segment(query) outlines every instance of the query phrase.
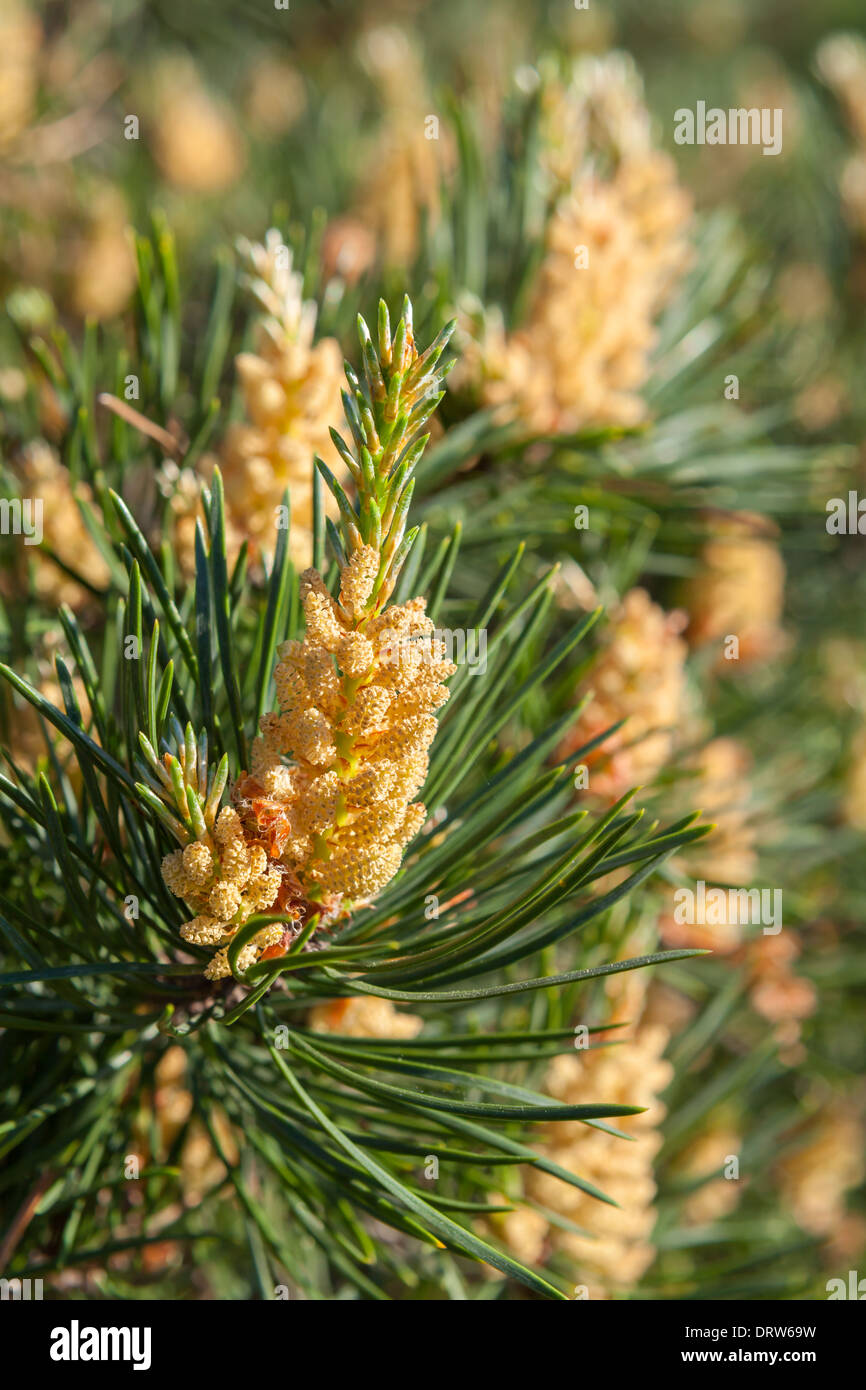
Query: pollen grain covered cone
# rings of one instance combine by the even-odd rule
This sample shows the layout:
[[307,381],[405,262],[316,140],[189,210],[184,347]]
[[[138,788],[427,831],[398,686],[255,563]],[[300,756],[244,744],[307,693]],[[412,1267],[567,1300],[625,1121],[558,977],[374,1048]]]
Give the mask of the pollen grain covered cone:
[[462,328],[462,355],[457,381],[484,406],[520,420],[530,432],[544,435],[593,427],[632,427],[647,418],[647,405],[640,394],[648,378],[657,335],[656,320],[690,262],[691,201],[678,182],[671,157],[653,146],[648,113],[636,69],[621,53],[600,60],[588,58],[577,64],[569,82],[548,81],[541,91],[540,176],[554,189],[553,208],[523,321],[512,331],[506,329],[501,306],[479,306],[467,297]]
[[[405,847],[426,820],[426,807],[414,799],[427,777],[429,748],[437,729],[436,710],[448,697],[444,681],[455,671],[421,597],[389,604],[402,565],[419,532],[406,530],[415,468],[430,437],[418,434],[440,401],[446,367],[437,366],[454,326],[447,325],[423,354],[417,353],[408,298],[393,337],[386,304],[379,304],[378,353],[365,323],[358,321],[364,364],[363,383],[348,365],[343,402],[355,449],[333,429],[330,438],[356,486],[357,501],[350,503],[338,479],[319,457],[316,463],[338,506],[343,533],[330,529],[339,572],[339,591],[333,596],[315,568],[304,571],[299,586],[306,624],[303,638],[281,643],[274,678],[278,709],[261,716],[248,771],[240,771],[230,793],[233,805],[214,816],[224,784],[199,783],[208,800],[196,821],[186,818],[182,776],[196,772],[190,728],[182,763],[166,771],[145,739],[143,746],[158,780],[152,784],[155,807],[175,796],[184,827],[179,837],[185,847],[163,864],[169,886],[199,913],[182,931],[188,941],[220,948],[205,972],[213,979],[231,973],[229,941],[254,912],[272,910],[277,918],[240,947],[236,968],[283,953],[297,931],[303,948],[315,926],[346,916],[353,907],[366,903],[397,874]],[[236,848],[237,881],[214,851],[224,824]],[[245,904],[251,890],[256,900],[248,913]]]
[[331,530],[339,571],[339,593],[332,596],[315,568],[303,572],[300,589],[306,623],[304,638],[281,644],[275,675],[278,710],[262,717],[249,775],[236,788],[260,831],[259,809],[281,828],[278,845],[270,845],[303,897],[332,919],[369,900],[397,874],[405,847],[426,820],[426,807],[413,799],[426,779],[429,749],[437,729],[436,710],[448,697],[444,681],[454,672],[421,597],[389,605],[401,567],[418,533],[405,531],[414,485],[413,472],[430,437],[419,433],[441,400],[447,367],[438,364],[455,324],[448,324],[422,354],[415,345],[411,302],[407,298],[393,336],[386,304],[380,302],[376,345],[362,319],[357,322],[364,364],[361,378],[347,365],[343,403],[354,450],[333,430],[330,436],[355,485],[358,501],[350,503],[337,478],[320,458],[316,463],[340,509],[341,531]]
[[301,917],[302,907],[293,897],[282,868],[268,853],[267,845],[249,834],[234,806],[219,806],[228,775],[228,757],[224,755],[216,769],[209,769],[205,734],[196,741],[190,724],[185,731],[176,729],[177,757],[167,751],[161,758],[143,734],[139,742],[153,776],[148,786],[139,782],[138,789],[181,845],[162,859],[161,875],[170,892],[182,899],[194,916],[179,927],[182,939],[194,946],[216,949],[204,971],[206,979],[217,980],[232,974],[227,951],[237,931],[257,914],[280,911],[281,920],[264,924],[238,951],[237,969],[244,970],[260,958],[261,953],[285,942],[286,926]]
[[[239,250],[244,268],[243,281],[257,304],[252,350],[240,352],[234,361],[243,405],[243,418],[230,422],[216,454],[205,454],[196,473],[182,471],[172,502],[177,550],[184,573],[194,574],[194,541],[201,480],[209,483],[218,465],[225,490],[227,548],[230,561],[234,562],[245,539],[253,561],[273,552],[278,528],[287,525],[281,511],[287,488],[290,495],[289,547],[293,563],[300,569],[309,564],[312,550],[313,500],[312,470],[315,455],[323,457],[342,481],[347,477],[345,467],[330,438],[329,425],[342,419],[340,346],[333,337],[315,338],[317,304],[303,298],[302,276],[293,267],[292,255],[276,229],[270,229],[262,245],[240,239]],[[335,516],[337,509],[328,498],[328,514]]]
[[245,419],[230,424],[222,446],[220,466],[225,486],[227,508],[236,528],[248,537],[255,551],[273,549],[275,514],[287,486],[291,496],[290,548],[297,567],[309,563],[312,541],[312,465],[315,454],[323,456],[342,478],[346,473],[330,439],[329,424],[342,418],[340,399],[342,359],[338,343],[330,336],[315,341],[316,304],[303,300],[301,275],[293,269],[291,255],[274,229],[270,230],[263,245],[240,243],[248,269],[247,281],[262,310],[256,325],[255,350],[240,353],[235,361],[244,404]]
[[[169,889],[196,911],[196,916],[181,927],[181,936],[187,941],[200,946],[216,946],[255,913],[267,911],[276,901],[282,881],[280,870],[269,864],[264,847],[247,841],[237,812],[231,807],[223,807],[216,822],[210,843],[198,839],[165,857],[162,866],[163,877]],[[282,927],[272,924],[261,931],[239,954],[239,968],[243,969],[257,958],[259,951],[277,943],[282,938]],[[217,979],[230,974],[225,948],[218,950],[205,970],[206,978]]]
[[253,752],[252,775],[267,796],[283,804],[292,830],[282,858],[313,900],[339,896],[356,902],[367,900],[389,882],[400,866],[404,848],[426,819],[426,807],[412,800],[426,779],[429,748],[438,727],[434,712],[449,696],[444,680],[454,672],[421,597],[400,605],[366,608],[381,564],[377,549],[362,545],[343,569],[339,600],[332,598],[315,570],[301,576],[306,628],[304,640],[283,643],[275,677],[280,712],[264,716]]

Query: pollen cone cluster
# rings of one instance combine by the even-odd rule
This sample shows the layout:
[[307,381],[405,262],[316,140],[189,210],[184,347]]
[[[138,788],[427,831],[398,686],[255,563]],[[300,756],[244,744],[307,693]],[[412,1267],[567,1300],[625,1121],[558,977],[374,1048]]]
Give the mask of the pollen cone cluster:
[[676,1172],[679,1177],[695,1181],[703,1179],[687,1196],[683,1204],[682,1217],[687,1225],[701,1225],[718,1221],[736,1209],[740,1199],[743,1185],[739,1177],[732,1176],[735,1170],[730,1160],[739,1158],[742,1140],[737,1130],[722,1117],[712,1118],[698,1134],[681,1156],[676,1166]]
[[675,735],[686,713],[687,688],[685,666],[687,647],[680,634],[686,617],[678,611],[666,613],[641,589],[633,589],[627,594],[610,622],[600,657],[588,680],[594,698],[562,743],[556,756],[565,758],[623,719],[626,723],[588,757],[590,791],[602,796],[616,798],[631,786],[653,779],[670,758]]
[[[574,1120],[539,1126],[540,1142],[535,1146],[545,1158],[597,1187],[620,1204],[616,1208],[534,1167],[528,1170],[523,1192],[531,1205],[489,1220],[511,1251],[533,1263],[558,1252],[573,1260],[576,1279],[585,1284],[591,1299],[606,1299],[633,1288],[655,1259],[652,1231],[656,1221],[654,1159],[662,1143],[660,1125],[667,1111],[658,1098],[673,1076],[672,1066],[663,1056],[671,1034],[664,1025],[649,1020],[645,971],[635,970],[612,976],[606,988],[611,1010],[608,1024],[626,1024],[611,1036],[618,1041],[557,1056],[547,1070],[543,1090],[565,1104],[619,1103],[646,1107],[644,1112],[615,1122],[631,1136],[631,1142]],[[586,1230],[586,1237],[548,1221],[536,1208],[543,1208]],[[638,935],[622,945],[622,959],[643,951],[648,943]]]
[[[713,738],[702,747],[693,762],[694,778],[683,783],[690,805],[701,807],[704,817],[715,826],[705,840],[700,841],[682,858],[689,877],[742,888],[752,882],[757,871],[756,834],[752,819],[751,755],[745,745],[736,738]],[[708,924],[697,906],[694,922],[679,923],[669,914],[660,923],[663,943],[670,948],[695,947],[730,956],[742,943],[742,924],[735,921]]]
[[[92,491],[86,483],[72,484],[69,473],[52,447],[40,438],[26,446],[16,467],[23,497],[41,507],[42,540],[62,564],[67,565],[96,589],[105,588],[109,578],[108,566],[90,535],[76,502],[76,497],[87,503],[92,502]],[[83,608],[91,596],[86,588],[57,564],[35,544],[25,547],[22,540],[19,554],[35,561],[34,581],[37,594],[45,603],[58,606],[64,602],[74,609]]]
[[129,239],[129,210],[122,194],[107,184],[94,185],[89,195],[86,220],[74,242],[71,257],[71,300],[73,309],[79,316],[107,319],[120,312],[134,291],[137,281],[137,270]]
[[[190,1085],[187,1050],[179,1046],[170,1046],[154,1068],[153,1089],[145,1088],[142,1093],[142,1104],[134,1129],[136,1153],[144,1158],[143,1166],[165,1163],[180,1140],[180,1151],[177,1159],[185,1206],[197,1206],[207,1192],[215,1188],[226,1175],[226,1171],[201,1120],[194,1113],[194,1100]],[[237,1163],[239,1155],[236,1135],[223,1110],[217,1106],[211,1111],[211,1120],[221,1147],[229,1163]]]
[[544,163],[559,195],[547,230],[546,252],[534,283],[526,322],[508,334],[497,311],[464,319],[460,384],[479,395],[483,404],[517,416],[533,433],[565,432],[593,425],[633,425],[644,417],[645,407],[638,393],[647,378],[655,336],[654,319],[688,260],[687,229],[691,203],[677,183],[673,162],[653,147],[636,73],[623,57],[615,54],[604,63],[579,64],[570,85],[550,84],[545,94],[548,116]]
[[700,751],[697,758],[697,779],[692,783],[691,800],[703,808],[705,816],[714,822],[715,830],[695,850],[692,861],[699,876],[735,886],[749,884],[756,870],[755,831],[750,819],[751,785],[751,757],[745,745],[739,740],[726,737],[711,739]]
[[[687,236],[691,213],[691,197],[678,185],[674,161],[654,144],[651,119],[645,102],[642,81],[633,60],[626,53],[614,52],[603,57],[578,60],[568,83],[552,83],[546,88],[543,124],[543,158],[555,182],[568,193],[578,192],[591,164],[599,171],[599,176],[614,190],[640,241],[645,254],[643,270],[653,284],[649,303],[657,311],[692,258]],[[560,141],[557,158],[557,134],[571,125],[573,134]]]
[[269,856],[266,845],[248,834],[234,806],[218,807],[226,784],[228,761],[225,755],[215,771],[208,769],[206,736],[196,742],[190,725],[185,733],[178,727],[175,733],[179,756],[167,752],[160,758],[143,734],[139,741],[150,771],[149,785],[137,783],[139,793],[182,845],[164,857],[161,868],[163,880],[171,892],[183,900],[193,916],[180,927],[181,938],[193,945],[216,950],[204,971],[208,979],[220,979],[232,973],[226,952],[233,936],[254,914],[278,910],[283,920],[265,925],[240,950],[236,967],[243,971],[265,952],[282,953],[292,936],[292,923],[302,916],[302,909],[282,867]]
[[841,175],[840,189],[849,221],[861,234],[866,232],[866,44],[862,36],[852,32],[831,35],[820,44],[816,56],[816,65],[821,76],[839,100],[857,147],[844,163]]
[[[225,488],[228,553],[233,558],[246,538],[254,558],[263,550],[273,554],[279,528],[289,523],[290,551],[295,564],[302,567],[310,563],[313,507],[313,458],[317,455],[325,459],[339,477],[345,478],[345,468],[330,439],[329,426],[341,420],[342,354],[335,338],[314,341],[316,306],[302,297],[302,276],[293,270],[291,254],[276,230],[270,230],[263,245],[240,244],[248,268],[247,283],[263,311],[256,325],[255,351],[239,353],[235,363],[243,398],[245,420],[230,423],[217,460],[211,455],[202,461],[202,472],[209,473],[218,461]],[[178,497],[178,523],[185,546],[187,567],[192,569],[194,527],[185,520],[191,513],[190,498],[184,493]],[[280,514],[286,488],[290,490],[290,517]]]
[[303,640],[283,644],[275,674],[279,711],[263,718],[250,771],[264,793],[283,809],[291,830],[282,858],[313,900],[338,895],[357,902],[369,899],[397,873],[405,846],[427,818],[424,806],[413,799],[426,778],[429,748],[438,726],[433,712],[448,698],[444,680],[454,672],[420,598],[369,612],[367,607],[381,563],[377,549],[362,545],[343,570],[339,600],[332,599],[316,571],[307,571],[301,580],[307,631]]
[[[690,616],[688,639],[695,646],[717,644],[719,651],[715,666],[721,671],[736,671],[739,665],[752,665],[771,660],[783,650],[785,642],[781,621],[784,604],[785,567],[775,541],[766,534],[760,518],[743,514],[735,520],[726,523],[703,548],[700,569],[686,587],[684,601]],[[736,657],[726,655],[725,645],[731,637],[737,638]]]
[[746,952],[746,969],[751,1003],[756,1012],[773,1025],[782,1060],[792,1066],[804,1061],[805,1052],[800,1041],[802,1022],[814,1014],[818,1005],[817,991],[811,980],[797,973],[796,966],[802,949],[799,941],[789,931],[774,935],[762,935],[749,942]]
[[646,1106],[646,1112],[617,1122],[632,1137],[630,1142],[573,1120],[547,1126],[541,1149],[546,1158],[600,1188],[620,1205],[614,1208],[546,1173],[531,1168],[526,1187],[528,1199],[559,1214],[592,1234],[585,1236],[552,1225],[548,1236],[550,1247],[571,1257],[592,1298],[604,1298],[635,1285],[656,1256],[651,1237],[656,1216],[653,1162],[663,1139],[658,1127],[666,1112],[657,1095],[669,1084],[673,1069],[662,1057],[668,1041],[667,1030],[657,1025],[640,1025],[632,1038],[614,1046],[556,1057],[548,1071],[544,1090],[566,1104],[609,1102]]
[[243,170],[245,159],[243,142],[230,108],[211,95],[203,84],[195,65],[188,60],[172,58],[161,62],[151,74],[142,95],[146,103],[155,108],[152,136],[154,158],[167,181],[178,188],[201,194],[213,194],[229,187],[236,182]]
[[416,532],[405,533],[414,480],[410,477],[430,436],[417,434],[439,403],[445,368],[437,366],[454,325],[448,325],[422,355],[414,342],[411,304],[407,301],[393,337],[386,305],[379,304],[378,353],[365,323],[358,321],[364,364],[363,381],[347,366],[348,391],[343,400],[356,452],[334,430],[333,440],[356,485],[359,498],[354,508],[333,473],[320,459],[318,465],[339,506],[342,534],[332,532],[340,570],[339,592],[333,597],[315,569],[301,575],[301,593],[306,623],[304,638],[282,644],[274,678],[279,709],[262,717],[249,772],[234,789],[251,835],[265,838],[307,900],[331,917],[371,898],[397,874],[405,847],[427,818],[424,805],[414,800],[427,775],[429,748],[438,726],[434,711],[448,698],[444,682],[455,670],[420,597],[401,604],[387,604]]
[[[167,855],[162,864],[163,878],[170,890],[197,914],[180,928],[183,939],[199,946],[219,947],[205,971],[206,978],[218,979],[231,973],[224,944],[253,913],[265,911],[275,905],[282,882],[282,874],[278,867],[269,866],[266,851],[261,845],[248,842],[237,812],[231,807],[224,807],[216,821],[212,838],[195,841]],[[279,943],[283,936],[283,927],[277,923],[263,928],[239,953],[238,968],[243,970],[257,958],[261,950]]]
[[[482,1231],[491,1233],[521,1262],[528,1265],[538,1265],[543,1259],[551,1226],[544,1215],[523,1203],[512,1211],[493,1213],[481,1223]],[[491,1194],[491,1205],[505,1205],[509,1199],[508,1194],[495,1192]]]
[[777,1172],[784,1200],[802,1229],[816,1236],[825,1236],[834,1232],[846,1218],[846,1194],[862,1182],[866,1171],[864,1160],[864,1126],[862,1116],[848,1101],[841,1103],[831,1102],[820,1112],[804,1143],[779,1163]]
[[357,215],[374,236],[388,265],[409,266],[417,253],[423,218],[437,212],[443,165],[451,156],[445,131],[429,124],[433,103],[427,91],[420,55],[407,33],[396,26],[386,25],[371,29],[360,42],[360,59],[378,88],[384,118],[357,201]]
[[29,124],[35,109],[38,84],[38,63],[42,40],[41,26],[35,15],[18,0],[4,0],[3,12],[0,16],[0,150],[9,145]]
[[205,736],[196,744],[192,728],[174,730],[180,755],[159,757],[143,734],[140,743],[151,773],[149,787],[137,783],[138,791],[183,845],[162,863],[165,882],[196,914],[181,930],[187,941],[219,948],[206,972],[211,979],[232,973],[228,953],[231,935],[255,913],[274,907],[283,921],[265,928],[241,948],[236,966],[283,953],[293,937],[293,921],[313,929],[336,920],[354,904],[366,903],[397,874],[405,847],[427,818],[424,805],[414,799],[427,776],[429,748],[437,728],[436,710],[448,697],[445,681],[455,670],[420,597],[401,603],[388,603],[418,530],[405,532],[414,483],[411,475],[430,436],[418,434],[440,401],[446,368],[438,364],[454,325],[447,325],[422,355],[416,347],[408,298],[393,338],[386,304],[379,304],[378,353],[365,323],[358,320],[364,367],[363,382],[349,366],[343,402],[355,450],[334,429],[332,442],[358,490],[354,506],[326,462],[315,460],[337,504],[342,530],[332,526],[330,540],[338,561],[339,587],[333,596],[316,570],[306,569],[299,585],[305,620],[304,638],[281,643],[274,675],[277,708],[261,718],[249,769],[240,772],[231,790],[232,805],[216,814],[228,775],[227,755],[213,775],[207,773]]

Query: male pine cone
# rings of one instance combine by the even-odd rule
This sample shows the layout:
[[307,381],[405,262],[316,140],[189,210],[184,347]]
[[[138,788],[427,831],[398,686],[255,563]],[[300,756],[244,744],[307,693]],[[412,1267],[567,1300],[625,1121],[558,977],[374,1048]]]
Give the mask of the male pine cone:
[[283,851],[283,862],[293,871],[307,896],[316,901],[336,895],[355,901],[368,899],[395,876],[405,847],[427,818],[424,805],[412,800],[426,778],[429,748],[438,727],[434,712],[449,696],[444,682],[457,668],[445,658],[445,644],[436,638],[423,598],[366,611],[381,561],[377,549],[364,545],[355,551],[343,571],[339,601],[331,597],[316,570],[306,570],[301,582],[306,624],[305,639],[283,643],[275,675],[280,712],[264,716],[253,751],[252,775],[265,795],[283,805],[292,831]]
[[404,534],[414,483],[411,477],[429,437],[417,434],[440,400],[447,367],[438,364],[454,325],[449,323],[422,355],[415,345],[411,305],[407,298],[393,336],[385,303],[379,304],[377,348],[363,320],[358,322],[363,361],[361,379],[348,367],[344,406],[355,452],[333,431],[331,436],[356,485],[357,505],[353,507],[326,465],[318,465],[340,508],[343,533],[336,546],[340,569],[340,595],[332,597],[316,570],[306,570],[300,583],[306,623],[304,640],[283,643],[275,676],[279,711],[262,717],[250,775],[237,789],[256,815],[259,807],[271,825],[279,815],[286,830],[280,849],[282,862],[302,896],[333,916],[368,900],[394,877],[405,847],[427,818],[424,805],[413,800],[426,778],[429,748],[438,727],[434,712],[448,697],[444,682],[454,671],[421,598],[386,606],[413,537]]
[[[217,946],[255,913],[267,911],[276,902],[282,879],[279,869],[269,864],[264,847],[247,842],[239,817],[232,807],[223,807],[208,841],[196,840],[166,856],[162,864],[163,879],[174,894],[181,897],[197,914],[181,927],[181,936],[190,943],[210,947]],[[260,951],[277,943],[282,937],[283,927],[272,924],[263,928],[240,952],[239,968],[244,969],[256,959]],[[218,979],[231,973],[224,948],[217,951],[204,972],[209,979]]]
[[[343,535],[331,528],[340,571],[339,596],[332,597],[316,569],[306,570],[300,586],[306,622],[304,639],[282,643],[275,675],[278,710],[262,716],[249,771],[241,774],[232,790],[233,807],[223,810],[214,830],[218,840],[226,816],[237,833],[238,877],[215,862],[210,826],[203,819],[193,828],[197,842],[163,861],[163,874],[169,887],[199,914],[181,930],[187,941],[219,947],[206,972],[211,979],[230,973],[226,943],[252,912],[272,907],[282,921],[333,920],[369,900],[397,874],[405,847],[427,819],[424,804],[413,800],[427,778],[429,748],[437,729],[435,711],[449,696],[444,681],[455,672],[421,598],[387,604],[416,533],[405,534],[414,483],[411,476],[429,438],[417,434],[438,403],[447,366],[438,365],[454,324],[447,324],[423,355],[417,352],[408,298],[393,336],[385,304],[379,306],[378,353],[364,322],[358,321],[364,364],[362,381],[349,366],[343,401],[356,452],[334,430],[331,437],[356,486],[358,503],[353,507],[333,473],[319,459],[318,466],[339,505]],[[273,922],[244,945],[237,959],[242,970],[262,953],[280,954],[290,936]],[[158,797],[175,788],[152,752],[150,761],[164,786],[153,784]]]

